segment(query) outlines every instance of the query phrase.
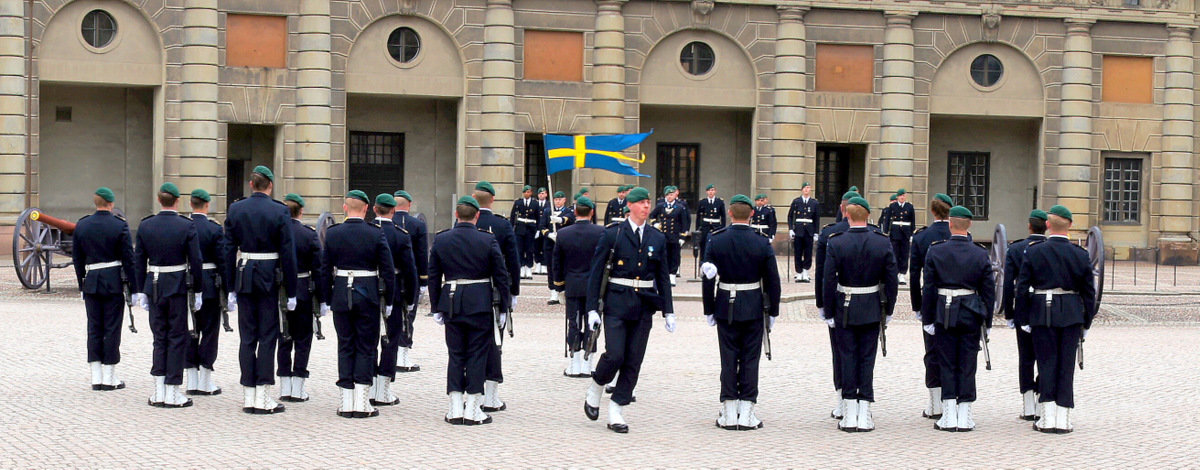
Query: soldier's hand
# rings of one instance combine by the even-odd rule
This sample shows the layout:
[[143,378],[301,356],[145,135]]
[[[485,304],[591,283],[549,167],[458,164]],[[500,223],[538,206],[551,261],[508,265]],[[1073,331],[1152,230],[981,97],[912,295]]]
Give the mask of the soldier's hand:
[[930,324],[928,325],[923,325],[922,328],[926,334],[931,335],[931,336],[935,335],[935,330],[934,325]]
[[796,235],[795,234],[794,230],[789,230],[789,238],[790,240],[794,240]]
[[813,241],[816,242],[818,241],[819,236],[818,234],[814,234],[813,237]]
[[773,331],[774,329],[777,318],[776,316],[769,316],[768,319],[768,331]]
[[420,295],[427,298],[429,294],[428,291],[428,286],[421,286],[420,289]]
[[716,277],[718,273],[717,267],[713,263],[709,262],[706,262],[702,264],[700,269],[705,278],[712,279]]
[[288,297],[286,302],[286,306],[289,311],[293,311],[296,309],[297,305],[297,298],[295,297]]
[[393,310],[393,306],[388,304],[385,308],[385,317],[390,317],[392,314]]
[[595,331],[600,327],[601,323],[601,319],[599,313],[594,310],[588,312],[588,326],[590,331]]
[[828,328],[832,329],[835,328],[835,322],[833,318],[826,318],[824,320],[828,327]]
[[714,326],[716,325],[716,321],[714,315],[710,314],[706,314],[705,316],[707,322],[709,326]]
[[1086,328],[1082,329],[1082,338],[1086,338],[1090,329],[1089,328]]
[[676,315],[671,313],[666,314],[664,319],[665,323],[665,327],[668,333],[674,333],[676,330]]
[[445,321],[443,316],[441,312],[436,312],[434,313],[433,314],[433,318],[435,322],[439,325],[444,325]]
[[685,240],[681,239],[680,238],[679,243],[680,247],[683,247],[686,242]]
[[135,293],[132,297],[132,302],[136,305],[144,310],[149,311],[149,305],[148,300],[146,295],[142,293]]
[[321,303],[320,306],[320,315],[323,317],[328,316],[331,310],[327,303]]
[[1007,319],[1007,324],[1008,328],[1013,329],[1017,328],[1016,327],[1015,320],[1011,319],[1009,319],[1008,321]]
[[1020,326],[1020,329],[1026,333],[1031,333],[1032,330],[1030,325],[1022,325],[1024,326]]
[[201,295],[196,295],[193,302],[193,310],[197,311],[201,310],[202,305],[203,303],[203,299]]
[[556,232],[550,232],[552,233],[548,234],[548,237],[551,241],[556,242],[557,234]]
[[227,295],[227,307],[230,312],[237,312],[237,295],[233,292],[229,292]]
[[510,311],[515,311],[518,301],[518,296],[513,296],[511,297],[510,302]]
[[499,317],[500,327],[501,328],[505,328],[507,324],[507,313],[500,313]]
[[541,232],[539,231],[535,231],[535,235],[534,238],[536,239],[540,238],[541,234]]
[[886,315],[884,319],[884,326],[886,326],[891,323],[890,322],[892,319],[892,315],[888,314],[890,315]]

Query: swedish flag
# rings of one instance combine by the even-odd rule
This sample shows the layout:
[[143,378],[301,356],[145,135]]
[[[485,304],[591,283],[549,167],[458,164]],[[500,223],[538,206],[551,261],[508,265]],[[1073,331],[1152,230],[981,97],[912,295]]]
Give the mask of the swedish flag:
[[645,161],[644,154],[639,158],[625,156],[619,152],[640,143],[654,132],[635,134],[601,135],[590,136],[580,135],[545,135],[544,140],[547,151],[547,170],[549,174],[579,168],[601,169],[620,174],[643,177],[649,177],[649,175],[642,174],[635,168],[620,161],[625,160],[640,163]]

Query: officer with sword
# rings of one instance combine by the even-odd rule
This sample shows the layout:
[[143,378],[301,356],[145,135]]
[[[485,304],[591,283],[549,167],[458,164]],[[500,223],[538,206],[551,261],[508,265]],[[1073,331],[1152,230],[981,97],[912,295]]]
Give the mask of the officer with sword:
[[566,351],[569,361],[563,376],[575,378],[591,377],[591,365],[584,355],[592,353],[591,348],[585,351],[586,319],[586,306],[587,284],[592,258],[605,228],[591,222],[591,215],[595,208],[594,202],[585,197],[580,197],[576,203],[575,216],[577,222],[558,231],[551,258],[552,276],[557,287],[564,291],[566,304],[565,331]]
[[301,222],[305,205],[304,199],[299,194],[291,193],[285,196],[284,203],[288,208],[291,217],[290,226],[295,246],[297,266],[297,304],[295,309],[287,312],[288,341],[281,338],[278,348],[278,374],[280,382],[280,400],[291,402],[303,402],[309,399],[304,385],[309,375],[308,366],[315,327],[319,331],[320,314],[316,307],[323,302],[320,291],[321,279],[320,264],[322,247],[316,229]]
[[221,225],[208,217],[211,195],[205,189],[195,189],[190,194],[191,218],[194,223],[203,261],[201,274],[193,277],[193,281],[196,285],[195,293],[201,300],[201,306],[195,311],[196,331],[199,336],[189,340],[185,361],[186,391],[188,395],[218,395],[222,390],[213,382],[212,375],[218,350],[217,346],[222,310],[221,306],[220,269],[224,262],[223,257],[224,249],[222,245],[223,235]]
[[[123,319],[123,291],[127,292],[135,279],[132,240],[127,221],[113,212],[115,195],[110,188],[102,187],[95,191],[92,198],[96,212],[78,220],[73,237],[72,259],[76,277],[85,305],[87,320],[87,359],[90,367],[92,390],[109,391],[126,388],[116,374],[115,367],[120,361],[121,326]],[[131,308],[129,328],[135,333]]]

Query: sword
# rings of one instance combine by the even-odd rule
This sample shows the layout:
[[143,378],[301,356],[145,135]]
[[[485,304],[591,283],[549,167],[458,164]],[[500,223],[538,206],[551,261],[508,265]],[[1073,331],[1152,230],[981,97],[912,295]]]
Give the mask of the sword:
[[278,307],[280,338],[283,342],[291,342],[292,338],[290,334],[288,321],[287,318],[287,296],[282,286],[279,286],[278,295]]
[[322,325],[320,319],[321,315],[319,302],[316,301],[315,292],[315,284],[310,278],[308,289],[310,294],[310,299],[312,299],[314,330],[314,334],[317,340],[324,340],[325,338],[322,331]]
[[1085,340],[1081,337],[1079,341],[1078,355],[1077,356],[1079,369],[1082,370],[1084,369],[1084,356],[1083,345]]
[[220,275],[216,274],[215,282],[218,288],[218,294],[222,320],[223,328],[225,332],[232,332],[234,331],[230,324],[229,309],[228,304],[227,293],[220,288],[223,284]]
[[132,287],[127,279],[123,279],[124,289],[124,296],[129,318],[129,324],[128,326],[130,331],[135,334],[139,333],[134,324],[134,319],[132,295]]
[[770,334],[771,331],[770,326],[770,316],[764,310],[763,320],[764,326],[763,347],[766,358],[770,361],[772,358],[772,352]]
[[992,370],[991,360],[990,355],[988,344],[990,340],[987,333],[987,325],[981,325],[982,344],[982,348],[984,352],[985,356],[985,366],[986,370]]
[[503,303],[498,289],[494,282],[491,282],[492,294],[493,326],[493,337],[495,345],[499,347],[503,345],[503,338],[504,326],[502,325],[501,318],[503,308],[501,304]]
[[194,339],[198,339],[200,335],[197,329],[197,319],[196,317],[197,313],[194,307],[194,301],[196,297],[196,294],[190,287],[186,295],[186,299],[188,311],[188,334]]
[[[387,321],[389,317],[387,310],[387,303],[384,301],[385,297],[385,291],[381,287],[379,290],[380,301],[380,315],[381,325],[380,329],[381,333],[381,340],[384,344],[390,342],[390,336],[387,330]],[[382,286],[382,281],[379,285]]]
[[887,341],[886,334],[887,322],[886,318],[887,306],[887,301],[885,296],[881,295],[880,297],[881,303],[881,311],[882,313],[880,321],[880,335],[879,339],[881,352],[883,357],[887,357]]

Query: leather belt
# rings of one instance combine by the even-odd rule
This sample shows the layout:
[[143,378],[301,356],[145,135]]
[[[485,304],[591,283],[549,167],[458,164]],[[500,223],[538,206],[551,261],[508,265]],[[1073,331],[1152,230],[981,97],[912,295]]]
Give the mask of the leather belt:
[[718,283],[718,288],[724,290],[732,292],[747,291],[756,290],[761,288],[761,282],[755,282],[753,283]]
[[157,276],[158,274],[169,273],[182,272],[188,269],[188,264],[183,264],[179,265],[165,266],[160,266],[148,265],[147,271],[154,274]]
[[239,260],[243,261],[252,260],[275,260],[279,259],[279,253],[262,253],[240,252],[239,255]]
[[862,287],[850,287],[839,284],[837,287],[837,291],[849,295],[864,295],[879,292],[880,286],[878,285]]
[[214,263],[202,263],[202,270],[213,270],[217,269],[217,265]]
[[910,222],[893,221],[892,223],[891,221],[891,225],[896,226],[910,226],[913,224]]
[[811,219],[806,219],[800,218],[802,219],[795,219],[796,222],[803,223],[813,223],[813,220]]
[[94,263],[85,265],[85,273],[89,272],[94,270],[105,269],[122,266],[122,262],[118,260],[118,261],[103,262],[99,263]]
[[639,280],[623,278],[617,278],[610,278],[609,282],[613,284],[620,285],[637,289],[638,288],[654,288],[655,286],[654,281],[646,280]]

